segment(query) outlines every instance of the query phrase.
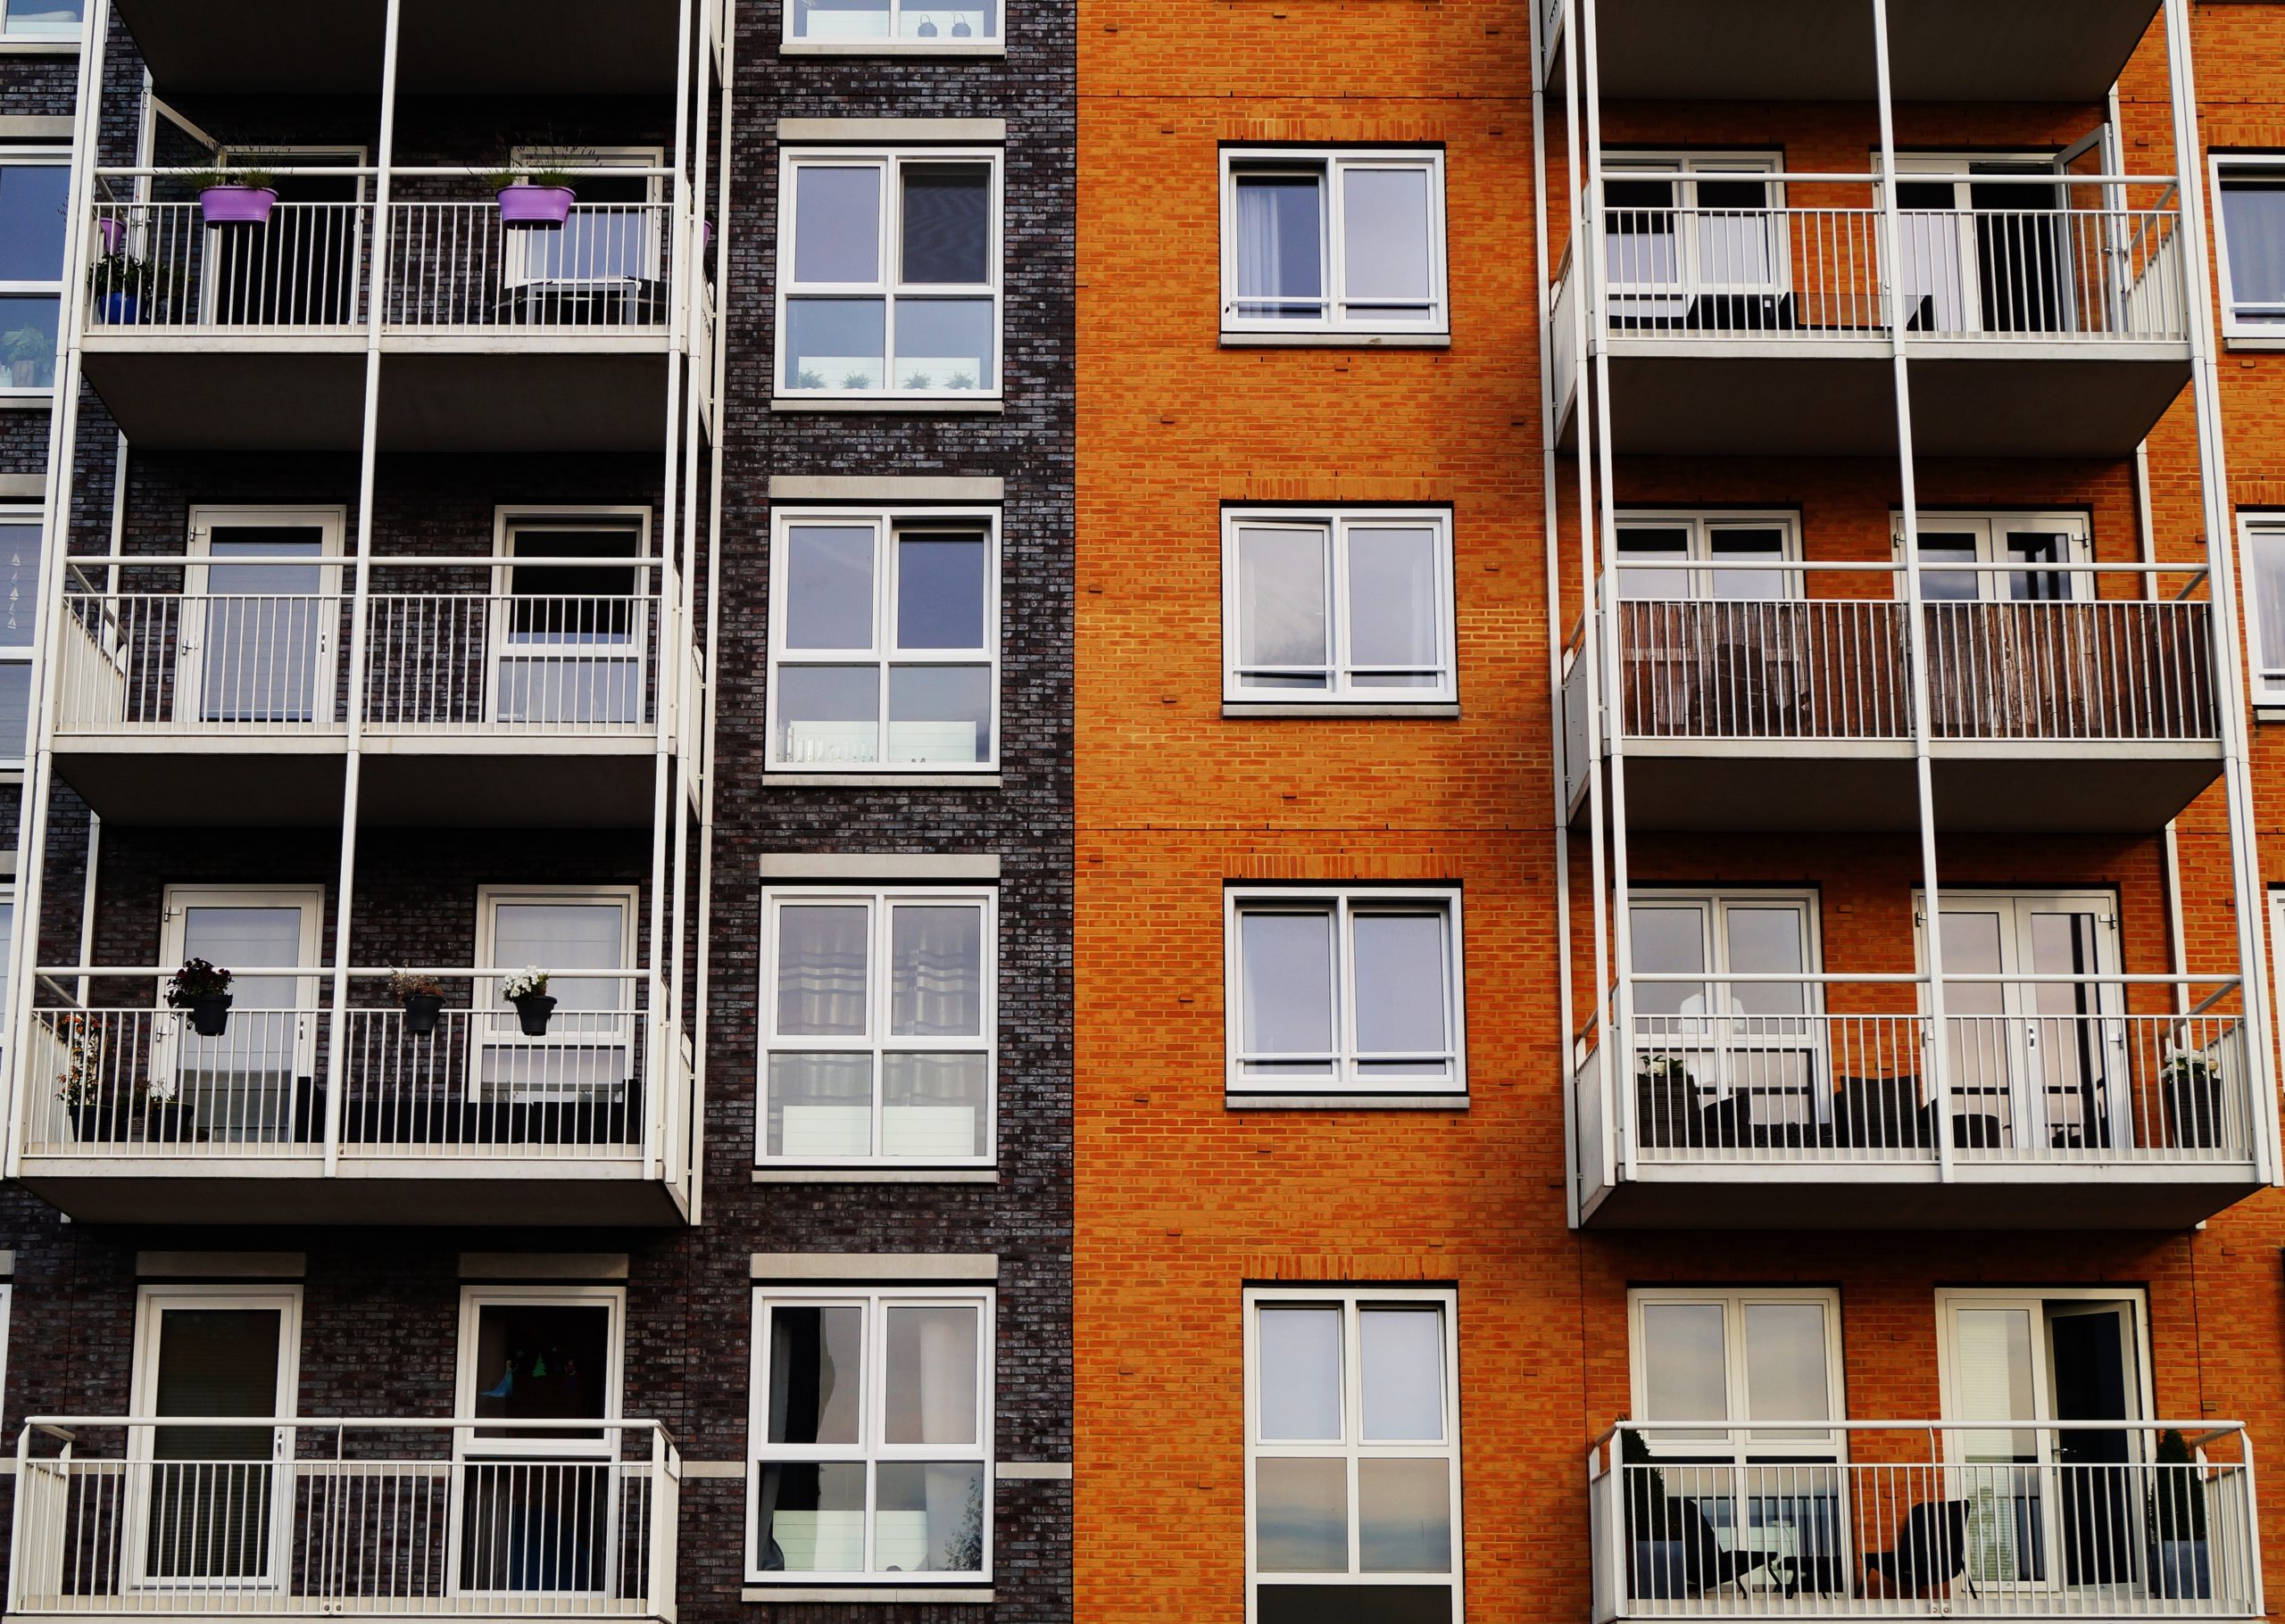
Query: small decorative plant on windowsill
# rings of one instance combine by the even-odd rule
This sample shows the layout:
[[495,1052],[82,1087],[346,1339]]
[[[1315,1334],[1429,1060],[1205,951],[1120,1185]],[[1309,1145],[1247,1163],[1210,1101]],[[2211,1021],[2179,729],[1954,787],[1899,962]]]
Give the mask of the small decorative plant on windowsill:
[[425,1037],[434,1034],[439,1021],[445,990],[440,982],[426,974],[393,970],[388,981],[388,994],[398,1001],[403,1013],[405,1030],[413,1036]]
[[194,957],[186,961],[170,978],[166,987],[166,1002],[170,1007],[189,1011],[194,1031],[202,1037],[215,1038],[226,1033],[232,1000],[229,990],[233,974],[202,958]]
[[483,178],[496,195],[503,225],[559,229],[566,224],[577,195],[573,183],[576,171],[593,163],[595,155],[586,148],[548,146],[533,150],[527,159],[487,172]]
[[116,1138],[115,1112],[104,1109],[101,1075],[102,1048],[99,1032],[85,1013],[71,1013],[60,1017],[56,1029],[65,1057],[64,1069],[58,1074],[56,1098],[67,1111],[73,1138],[79,1142],[95,1142]]
[[202,217],[208,226],[267,224],[278,200],[271,171],[257,169],[215,169],[195,172],[187,178],[198,191]]
[[549,973],[534,966],[529,966],[507,979],[503,988],[503,998],[517,1007],[521,1032],[528,1037],[545,1037],[557,1000],[547,993]]

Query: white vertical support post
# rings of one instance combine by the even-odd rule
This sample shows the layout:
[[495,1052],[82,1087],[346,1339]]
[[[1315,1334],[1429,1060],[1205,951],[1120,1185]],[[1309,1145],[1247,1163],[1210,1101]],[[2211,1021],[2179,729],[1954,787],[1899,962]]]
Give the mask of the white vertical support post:
[[358,500],[358,543],[354,568],[346,710],[345,771],[334,940],[324,1137],[324,1173],[330,1178],[338,1172],[346,1077],[346,1018],[361,783],[361,744],[369,653],[369,610],[378,461],[378,399],[382,378],[382,331],[393,227],[392,203],[397,75],[400,50],[401,0],[387,0],[385,16],[375,203],[368,284],[366,360]]
[[2184,0],[2164,0],[2182,244],[2177,256],[2184,283],[2209,584],[2212,659],[2223,753],[2242,998],[2258,1170],[2269,1183],[2285,1183],[2285,1156],[2281,1156],[2266,952],[2265,907],[2256,839],[2257,824],[2250,776],[2243,659],[2247,658],[2235,573],[2235,523],[2230,497],[2218,384],[2214,306],[2209,278],[2208,240],[2189,12]]
[[85,253],[92,234],[93,172],[100,157],[102,86],[112,9],[110,0],[96,0],[86,9],[87,35],[80,52],[59,316],[62,352],[54,377],[43,501],[43,540],[32,670],[32,754],[19,807],[17,890],[9,946],[13,971],[8,1023],[5,1174],[21,1176],[24,1121],[30,1101],[28,1035],[34,997],[53,766],[54,724],[59,684],[56,657],[74,476],[87,284]]
[[1917,536],[1918,510],[1906,318],[1900,277],[1902,260],[1892,85],[1886,0],[1872,0],[1880,137],[1882,287],[1891,354],[1900,489],[1902,563],[1907,589],[1907,622],[1919,838],[1926,918],[1924,940],[1928,1024],[1924,1040],[1932,1135],[1940,1178],[1948,1181],[1953,1172],[1950,1086],[1940,932],[1940,890],[1932,784],[1931,684]]

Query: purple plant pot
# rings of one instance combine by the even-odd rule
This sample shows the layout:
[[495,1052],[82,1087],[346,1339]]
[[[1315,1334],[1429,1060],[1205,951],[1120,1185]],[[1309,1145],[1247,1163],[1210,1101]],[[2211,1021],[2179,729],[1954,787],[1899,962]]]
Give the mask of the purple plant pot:
[[496,195],[503,225],[560,228],[566,224],[576,195],[572,188],[518,184],[501,189]]
[[233,186],[208,187],[199,194],[203,217],[208,225],[267,224],[278,195],[271,188]]
[[116,216],[102,216],[96,221],[99,240],[104,255],[117,255],[123,250],[126,237],[126,225],[123,220]]

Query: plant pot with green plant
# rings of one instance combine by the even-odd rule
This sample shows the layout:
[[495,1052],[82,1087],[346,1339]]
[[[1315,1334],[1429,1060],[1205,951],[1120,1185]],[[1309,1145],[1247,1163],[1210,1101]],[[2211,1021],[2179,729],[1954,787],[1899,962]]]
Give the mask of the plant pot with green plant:
[[52,388],[54,379],[55,343],[53,334],[37,322],[29,322],[0,334],[0,360],[6,363],[10,385],[18,388]]
[[102,1078],[103,1052],[98,1029],[87,1014],[75,1012],[59,1017],[56,1031],[65,1058],[64,1069],[57,1075],[56,1098],[64,1109],[72,1139],[88,1144],[119,1138],[117,1100],[105,1101]]
[[2211,1573],[2202,1468],[2178,1429],[2163,1430],[2155,1447],[2151,1469],[2152,1485],[2147,1507],[2151,1540],[2148,1566],[2152,1595],[2168,1599],[2206,1599],[2211,1596]]
[[189,177],[190,184],[198,189],[202,218],[208,227],[267,224],[278,198],[272,184],[274,177],[270,171],[257,169],[217,169],[196,172]]
[[521,1032],[527,1037],[545,1037],[557,1000],[547,993],[549,973],[530,965],[522,971],[508,978],[503,988],[503,999],[517,1007]]
[[200,1037],[220,1038],[226,1032],[233,999],[229,992],[232,973],[195,957],[185,962],[167,982],[166,1001],[170,1007],[189,1012],[192,1028]]
[[530,150],[523,159],[486,173],[485,178],[496,197],[503,226],[559,229],[566,224],[577,196],[574,182],[577,171],[593,162],[594,154],[582,148],[550,146]]
[[2185,1148],[2216,1148],[2223,1143],[2222,1073],[2209,1056],[2194,1053],[2179,1053],[2167,1062],[2160,1073],[2175,1147]]
[[1629,1589],[1634,1599],[1674,1599],[1686,1595],[1688,1553],[1683,1507],[1668,1495],[1664,1477],[1639,1431],[1623,1426],[1619,1433],[1621,1486],[1630,1551]]
[[103,253],[90,262],[88,281],[93,323],[99,326],[134,326],[147,319],[158,320],[165,312],[170,280],[162,267],[152,263],[123,249]]
[[439,1021],[445,990],[438,980],[424,974],[395,970],[388,978],[389,995],[397,1000],[403,1014],[405,1030],[413,1036],[425,1037],[434,1034]]

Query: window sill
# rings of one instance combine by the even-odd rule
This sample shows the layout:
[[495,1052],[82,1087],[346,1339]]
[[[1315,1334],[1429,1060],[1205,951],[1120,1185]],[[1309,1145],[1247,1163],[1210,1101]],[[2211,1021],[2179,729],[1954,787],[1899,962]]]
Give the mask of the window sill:
[[2285,352],[2285,333],[2275,336],[2224,336],[2224,350],[2231,352]]
[[835,774],[765,772],[764,786],[777,788],[918,788],[980,790],[997,790],[1002,788],[1002,777],[995,772],[969,775],[858,773]]
[[1466,1094],[1390,1094],[1354,1093],[1274,1095],[1226,1092],[1225,1108],[1234,1110],[1361,1110],[1458,1111],[1469,1109],[1469,1099]]
[[53,390],[42,391],[14,391],[0,392],[0,410],[24,409],[53,410],[55,397]]
[[923,397],[821,398],[773,397],[770,405],[773,412],[795,413],[885,413],[913,415],[950,414],[1001,414],[1005,405],[1000,397],[976,399]]
[[989,1587],[900,1588],[858,1586],[840,1587],[748,1587],[742,1588],[741,1601],[749,1603],[838,1603],[992,1604],[995,1596]]
[[0,37],[0,56],[13,55],[77,55],[83,49],[79,37]]
[[838,1168],[787,1168],[764,1167],[752,1170],[752,1181],[758,1185],[787,1184],[880,1184],[884,1183],[999,1184],[1001,1176],[995,1168],[937,1169],[858,1167]]
[[779,54],[790,56],[944,57],[960,58],[1005,57],[1007,51],[1005,41],[950,40],[935,43],[915,40],[833,41],[810,40],[784,40],[779,46]]
[[1452,341],[1449,334],[1416,332],[1382,333],[1317,329],[1292,332],[1248,332],[1224,330],[1220,335],[1220,345],[1225,348],[1284,347],[1383,348],[1450,348]]
[[1342,702],[1264,702],[1225,700],[1222,708],[1224,719],[1368,718],[1373,719],[1457,719],[1460,714],[1458,702],[1427,702],[1403,704]]
[[2273,724],[2285,723],[2285,703],[2257,703],[2255,708],[2255,720],[2256,724]]

